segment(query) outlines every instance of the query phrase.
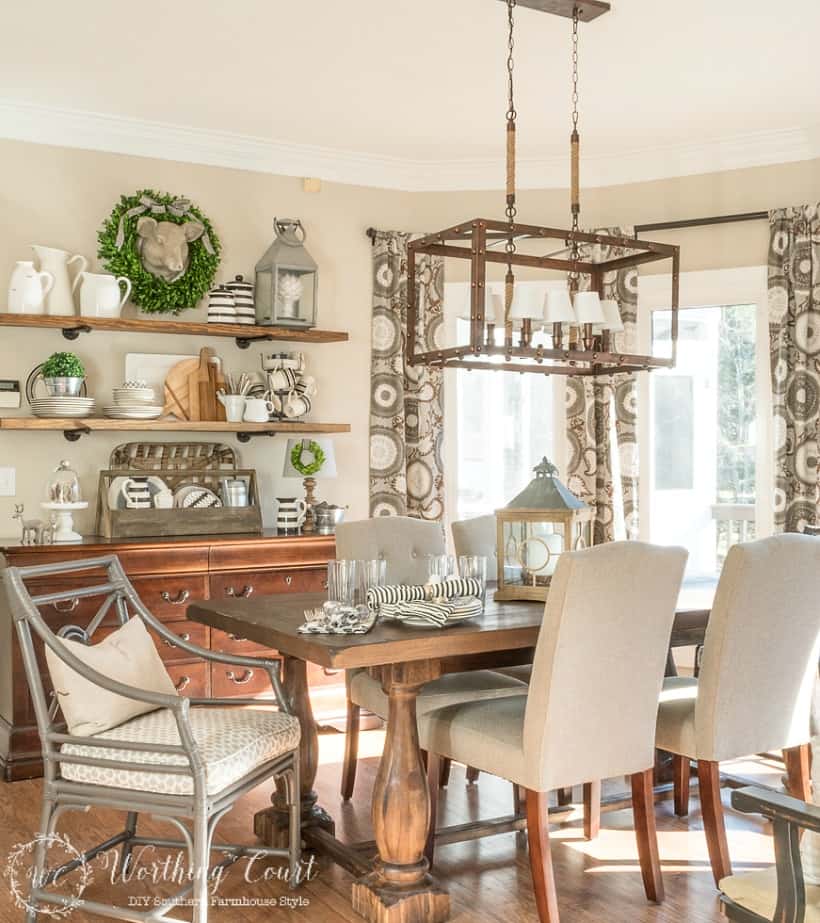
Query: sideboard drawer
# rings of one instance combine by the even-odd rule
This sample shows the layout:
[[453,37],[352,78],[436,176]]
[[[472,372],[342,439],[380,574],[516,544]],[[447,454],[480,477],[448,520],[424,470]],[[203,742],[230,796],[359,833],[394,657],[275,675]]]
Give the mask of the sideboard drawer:
[[[166,626],[173,634],[208,651],[210,630],[207,626],[191,621],[181,621],[171,623]],[[196,659],[195,655],[175,647],[173,643],[149,628],[150,633],[161,657],[166,663]],[[115,625],[102,628],[94,636],[93,643],[97,643],[119,628]]]
[[174,574],[161,576],[136,578],[132,582],[139,597],[151,614],[165,622],[185,619],[188,605],[195,601],[207,600],[209,596],[209,583],[206,575],[188,574]]
[[206,697],[210,696],[210,677],[209,664],[203,661],[181,664],[171,663],[167,665],[168,672],[177,690],[180,695],[193,698]]
[[258,655],[262,652],[269,650],[263,645],[212,627],[210,631],[211,645],[211,650],[249,656]]
[[[272,694],[272,690],[269,676],[266,670],[260,667],[256,668],[249,668],[227,664],[211,663],[211,684],[212,694],[215,698],[224,697],[247,697],[267,693]],[[266,651],[267,656],[276,656],[274,652]]]
[[232,573],[215,575],[210,578],[211,599],[233,598],[247,598],[251,596],[272,595],[291,592],[302,593],[323,591],[327,573],[324,568],[294,568],[268,571],[239,571]]

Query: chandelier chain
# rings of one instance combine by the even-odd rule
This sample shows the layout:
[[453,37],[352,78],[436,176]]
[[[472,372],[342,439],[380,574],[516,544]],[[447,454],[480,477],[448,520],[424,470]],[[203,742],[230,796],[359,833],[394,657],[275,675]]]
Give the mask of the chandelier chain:
[[579,274],[577,268],[577,263],[580,258],[580,250],[578,241],[576,236],[579,230],[580,212],[579,153],[580,141],[578,128],[579,120],[579,10],[576,5],[573,10],[572,25],[572,91],[571,95],[572,107],[571,161],[572,169],[571,193],[572,203],[572,227],[571,250],[572,269],[569,274],[570,290],[577,290],[579,282]]
[[[514,12],[517,0],[507,0],[507,12],[508,34],[506,67],[507,71],[508,97],[508,106],[506,114],[507,126],[507,181],[506,216],[510,226],[514,223],[517,212],[515,201],[515,126],[517,115],[515,106],[514,85],[514,57],[515,45],[514,22]],[[504,246],[507,254],[512,255],[515,251],[515,243],[512,234]]]

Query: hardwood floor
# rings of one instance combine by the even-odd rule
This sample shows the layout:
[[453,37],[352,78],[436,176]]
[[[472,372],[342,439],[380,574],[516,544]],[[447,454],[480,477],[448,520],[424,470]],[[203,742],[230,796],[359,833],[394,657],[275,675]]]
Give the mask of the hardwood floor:
[[[690,816],[677,819],[671,800],[657,806],[659,849],[666,893],[665,903],[657,907],[646,903],[630,810],[603,815],[599,838],[586,843],[581,819],[549,831],[561,919],[567,923],[723,923],[709,865],[697,789],[693,785]],[[436,848],[436,874],[450,890],[455,923],[537,923],[525,837],[513,834]],[[240,862],[226,873],[217,894],[222,899],[244,899],[245,906],[215,905],[210,919],[234,923],[296,923],[361,923],[350,907],[351,876],[333,865],[322,865],[316,878],[294,893],[279,881],[245,881],[245,866]],[[320,736],[321,763],[317,780],[320,801],[337,820],[337,833],[346,840],[370,839],[369,800],[383,734],[378,730],[361,733],[359,775],[353,800],[343,804],[339,791],[345,736],[335,733]],[[511,797],[510,786],[481,772],[478,784],[467,784],[464,767],[454,764],[448,787],[438,794],[441,825],[508,814]],[[41,789],[40,782],[19,782],[12,785],[0,784],[0,859],[4,867],[12,846],[31,839],[37,822]],[[728,842],[736,872],[773,862],[770,836],[763,823],[736,814],[726,807]],[[121,818],[110,811],[65,815],[59,829],[68,833],[74,846],[86,848],[121,829]],[[270,790],[261,787],[219,825],[217,839],[251,843],[252,815],[267,804]],[[24,916],[14,904],[7,881],[0,876],[0,923],[18,923]],[[114,892],[107,871],[97,863],[86,896],[109,901]],[[116,895],[171,894],[177,886],[134,881],[117,889]],[[164,836],[173,835],[166,826],[147,819],[139,827]],[[100,919],[76,910],[65,919],[73,923]],[[141,866],[148,869],[150,860],[165,859],[167,851],[141,857]],[[246,877],[260,879],[266,863],[258,863]],[[308,902],[300,906],[275,906],[280,898]],[[627,790],[624,780],[606,783],[605,790]],[[248,906],[248,901],[264,901],[266,905]],[[728,805],[728,791],[723,791],[724,806]]]

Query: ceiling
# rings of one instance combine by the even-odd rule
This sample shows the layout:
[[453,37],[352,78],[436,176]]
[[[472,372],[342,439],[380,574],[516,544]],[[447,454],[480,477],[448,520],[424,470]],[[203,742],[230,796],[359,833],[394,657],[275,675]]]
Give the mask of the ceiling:
[[[505,103],[505,8],[496,0],[289,0],[178,0],[173,4],[152,0],[128,4],[88,0],[80,4],[52,3],[36,18],[25,3],[6,3],[0,45],[0,132],[2,136],[145,153],[150,140],[158,156],[173,156],[184,139],[190,146],[190,159],[206,162],[244,158],[250,168],[315,175],[409,188],[476,187],[500,185]],[[581,125],[588,182],[617,182],[650,177],[820,156],[820,95],[817,91],[816,45],[820,30],[820,4],[815,0],[613,0],[613,11],[581,29]],[[527,185],[565,185],[569,107],[570,21],[521,8],[517,13],[516,71],[520,153]]]

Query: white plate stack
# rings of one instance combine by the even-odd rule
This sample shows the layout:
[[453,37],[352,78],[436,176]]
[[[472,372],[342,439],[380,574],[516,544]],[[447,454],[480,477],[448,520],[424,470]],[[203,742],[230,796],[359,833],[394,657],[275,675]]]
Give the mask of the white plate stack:
[[82,418],[91,416],[95,408],[95,402],[93,398],[74,396],[53,396],[45,398],[33,399],[30,403],[34,416],[48,418]]
[[163,405],[155,403],[156,399],[154,390],[146,386],[144,381],[126,381],[121,387],[113,389],[113,403],[104,407],[104,415],[109,418],[124,420],[152,420],[157,419],[163,414]]

